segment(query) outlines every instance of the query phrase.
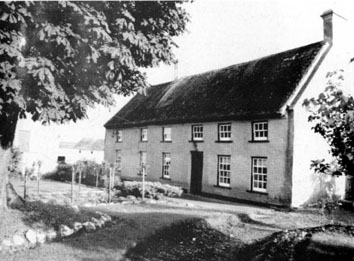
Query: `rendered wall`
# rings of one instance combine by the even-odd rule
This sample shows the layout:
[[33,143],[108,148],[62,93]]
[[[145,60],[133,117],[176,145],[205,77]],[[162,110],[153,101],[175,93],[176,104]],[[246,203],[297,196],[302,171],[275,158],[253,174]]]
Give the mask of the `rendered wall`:
[[[162,142],[162,126],[148,126],[148,142],[140,142],[140,128],[123,129],[123,141],[117,143],[113,134],[113,130],[106,130],[105,151],[105,161],[115,161],[116,150],[120,150],[122,157],[122,175],[126,177],[141,179],[137,174],[139,159],[139,151],[147,151],[148,174],[146,179],[181,185],[189,191],[191,176],[191,151],[195,150],[202,151],[204,156],[203,169],[202,192],[240,199],[272,204],[289,205],[291,201],[291,178],[286,175],[290,174],[286,169],[287,134],[288,118],[273,120],[269,120],[269,142],[250,142],[252,129],[250,121],[242,121],[232,122],[232,143],[217,143],[217,129],[218,123],[204,123],[204,141],[196,143],[191,142],[191,124],[171,125],[164,126],[172,128],[172,142]],[[267,157],[268,171],[268,181],[267,194],[251,192],[251,156]],[[218,155],[231,155],[231,180],[230,189],[217,187],[217,167]],[[162,152],[171,152],[171,180],[161,179],[162,173]]]
[[343,197],[344,193],[345,181],[344,177],[339,177],[335,178],[327,175],[320,176],[314,173],[310,168],[311,160],[326,159],[329,163],[332,159],[329,152],[330,148],[320,134],[314,133],[312,128],[314,124],[308,122],[309,112],[302,105],[305,98],[318,97],[319,93],[325,90],[327,80],[326,76],[329,71],[340,69],[345,69],[347,63],[345,57],[339,52],[337,48],[333,45],[326,57],[319,67],[315,75],[307,86],[305,91],[301,96],[294,108],[294,136],[293,177],[292,206],[297,207],[307,203],[311,203],[315,201],[320,197],[326,193],[330,186],[334,186],[332,191],[339,196]]

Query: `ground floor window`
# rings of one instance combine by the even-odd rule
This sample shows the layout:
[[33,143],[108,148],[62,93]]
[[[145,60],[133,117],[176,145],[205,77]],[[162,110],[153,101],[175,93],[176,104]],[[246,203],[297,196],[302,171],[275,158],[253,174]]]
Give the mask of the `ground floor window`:
[[254,157],[253,159],[252,157],[252,189],[253,191],[266,192],[267,190],[267,158]]
[[122,161],[121,150],[116,150],[116,159],[115,161],[116,167],[118,171],[121,171],[122,165]]
[[140,152],[139,167],[139,174],[143,175],[142,174],[146,175],[146,163],[147,153],[143,151]]
[[171,157],[171,153],[163,153],[163,164],[162,177],[165,178],[170,179],[170,173]]
[[230,183],[231,165],[231,156],[227,156],[223,155],[222,156],[218,156],[218,185],[221,186],[226,187],[230,187]]

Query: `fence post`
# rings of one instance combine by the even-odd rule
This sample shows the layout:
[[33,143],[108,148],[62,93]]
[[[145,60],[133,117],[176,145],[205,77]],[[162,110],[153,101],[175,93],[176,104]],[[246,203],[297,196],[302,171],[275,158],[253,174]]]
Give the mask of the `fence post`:
[[39,200],[39,193],[40,189],[39,191],[40,185],[40,173],[41,163],[39,160],[37,163],[37,168],[34,169],[37,169],[37,196]]
[[111,189],[113,189],[115,182],[115,173],[116,167],[115,163],[113,163],[112,168],[112,178]]
[[79,172],[79,195],[80,197],[81,183],[82,175],[83,167],[82,163],[80,163]]
[[98,178],[99,174],[98,167],[96,167],[94,168],[96,175],[96,189],[98,186]]
[[108,203],[112,202],[111,201],[111,194],[112,178],[113,166],[110,166],[109,171],[109,175],[108,190]]
[[24,198],[26,201],[27,193],[27,169],[25,166],[24,171]]
[[71,190],[71,203],[73,203],[73,198],[74,196],[73,197],[74,191],[73,191],[74,189],[74,183],[75,171],[75,167],[76,166],[72,165],[72,175]]
[[145,193],[145,175],[146,169],[144,164],[143,163],[142,170],[142,201],[144,201]]

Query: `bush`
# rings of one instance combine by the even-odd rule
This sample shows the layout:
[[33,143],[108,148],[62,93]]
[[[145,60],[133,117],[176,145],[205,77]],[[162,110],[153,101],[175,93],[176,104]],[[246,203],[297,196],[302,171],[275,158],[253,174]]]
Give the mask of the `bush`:
[[72,165],[64,163],[59,163],[57,167],[57,172],[56,170],[58,180],[63,181],[71,181],[72,179]]
[[[172,197],[179,197],[182,195],[183,191],[181,187],[174,186],[167,184],[163,184],[159,182],[145,182],[145,197],[150,198],[158,199],[163,196]],[[119,190],[118,191],[117,196],[124,196],[133,195],[136,197],[142,197],[142,182],[134,181],[125,181],[119,186],[114,187]]]
[[20,150],[17,148],[11,148],[11,155],[10,162],[8,168],[9,171],[11,176],[15,176],[19,174],[21,171],[20,167],[21,167],[22,158],[22,154]]
[[42,176],[43,179],[49,179],[59,181],[71,181],[72,179],[72,165],[64,163],[58,163],[56,170],[53,172],[47,173]]
[[[79,161],[72,165],[64,163],[58,163],[57,167],[55,172],[49,173],[43,176],[43,178],[48,179],[59,181],[65,181],[72,182],[72,167],[74,166],[75,171],[75,175],[74,179],[78,184],[79,180],[80,170],[82,170],[81,183],[82,184],[90,186],[96,186],[96,173],[99,172],[98,183],[98,187],[108,187],[108,169],[102,164],[98,164],[93,161],[87,161],[83,162]],[[114,180],[115,180],[116,185],[120,183],[120,177],[116,176]]]

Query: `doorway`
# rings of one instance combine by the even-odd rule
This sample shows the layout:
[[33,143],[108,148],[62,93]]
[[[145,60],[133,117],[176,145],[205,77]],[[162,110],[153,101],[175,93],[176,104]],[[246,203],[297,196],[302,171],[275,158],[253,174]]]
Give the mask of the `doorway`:
[[203,152],[197,151],[191,151],[191,178],[190,193],[193,194],[200,194],[202,190],[202,185],[203,165]]

